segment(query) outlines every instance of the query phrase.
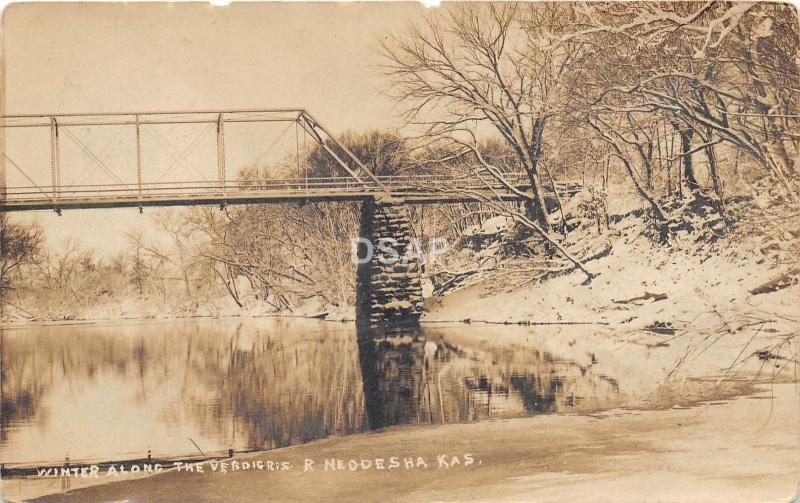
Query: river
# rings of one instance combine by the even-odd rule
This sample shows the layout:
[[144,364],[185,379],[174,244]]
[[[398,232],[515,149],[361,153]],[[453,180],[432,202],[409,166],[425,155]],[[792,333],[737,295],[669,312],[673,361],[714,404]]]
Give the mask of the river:
[[6,467],[59,465],[68,457],[73,464],[140,459],[149,454],[159,459],[279,448],[392,427],[421,428],[431,424],[464,423],[539,415],[590,415],[607,409],[636,410],[692,405],[705,398],[725,399],[752,393],[752,381],[731,379],[723,390],[714,376],[724,358],[735,358],[736,344],[703,354],[709,363],[694,362],[693,373],[684,373],[673,387],[675,362],[686,358],[680,344],[654,344],[633,333],[622,337],[597,327],[531,327],[454,324],[426,326],[422,329],[388,335],[358,334],[352,325],[304,319],[235,319],[181,320],[6,328],[0,332],[2,347],[2,410],[0,426],[0,458]]
[[146,456],[171,457],[234,450],[273,449],[333,435],[343,435],[403,424],[469,422],[488,418],[563,412],[574,407],[611,403],[621,393],[614,377],[593,370],[593,356],[578,349],[571,354],[555,354],[533,344],[519,349],[499,339],[493,344],[476,337],[486,329],[466,325],[426,329],[383,337],[358,337],[352,325],[292,319],[244,319],[32,327],[2,331],[2,412],[0,458],[6,466],[57,463],[68,457],[74,462],[131,459]]

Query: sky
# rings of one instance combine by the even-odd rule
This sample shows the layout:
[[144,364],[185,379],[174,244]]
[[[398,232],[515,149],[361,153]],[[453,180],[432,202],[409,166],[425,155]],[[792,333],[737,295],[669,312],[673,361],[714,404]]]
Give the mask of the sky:
[[[220,8],[203,3],[12,4],[4,9],[2,23],[4,93],[2,103],[4,114],[301,107],[310,111],[336,135],[348,131],[399,127],[399,108],[386,94],[387,81],[381,76],[379,46],[381,38],[424,16],[425,8],[418,3],[275,3],[238,3]],[[13,220],[37,220],[43,225],[49,244],[56,245],[71,236],[103,255],[123,249],[127,233],[138,228],[151,229],[147,209],[143,217],[136,209],[64,211],[61,217],[50,211],[12,215]],[[49,158],[31,153],[32,173],[47,174]]]

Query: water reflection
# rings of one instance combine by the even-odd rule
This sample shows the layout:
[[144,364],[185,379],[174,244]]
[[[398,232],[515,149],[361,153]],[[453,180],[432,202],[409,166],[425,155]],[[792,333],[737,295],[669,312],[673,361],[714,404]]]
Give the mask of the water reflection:
[[555,412],[570,408],[583,401],[607,400],[619,392],[615,381],[594,371],[590,362],[557,357],[530,344],[521,346],[478,343],[468,337],[474,327],[414,331],[384,335],[358,333],[349,326],[307,321],[249,320],[128,324],[109,326],[42,327],[0,332],[2,361],[1,371],[0,458],[5,464],[55,462],[68,455],[74,460],[121,459],[143,455],[148,449],[160,457],[195,453],[195,442],[206,452],[231,449],[272,449],[332,435],[342,435],[401,424],[475,421],[486,417]]
[[426,339],[424,333],[420,330],[387,336],[376,334],[367,331],[358,333],[359,356],[368,423],[370,428],[377,429],[399,424],[404,424],[432,420],[430,409],[430,401],[426,400],[427,380],[425,351],[426,347]]
[[569,360],[559,360],[549,353],[532,348],[509,349],[493,348],[486,350],[460,346],[420,329],[386,335],[367,332],[358,333],[359,354],[369,428],[376,429],[399,424],[457,422],[472,421],[494,416],[528,413],[550,413],[574,406],[583,399],[606,400],[620,391],[614,379],[590,371],[589,367]]

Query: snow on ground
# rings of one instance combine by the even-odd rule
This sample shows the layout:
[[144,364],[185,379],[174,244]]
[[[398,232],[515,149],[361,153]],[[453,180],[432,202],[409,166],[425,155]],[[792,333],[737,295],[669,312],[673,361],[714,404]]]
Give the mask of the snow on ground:
[[444,296],[429,298],[423,322],[453,321],[530,323],[603,323],[641,328],[657,323],[681,327],[716,327],[725,320],[752,318],[774,319],[776,323],[794,324],[796,329],[800,291],[798,284],[770,293],[751,295],[749,291],[788,269],[790,265],[775,265],[759,238],[739,235],[724,238],[713,245],[697,246],[695,236],[686,233],[678,234],[669,247],[656,244],[636,232],[636,223],[621,222],[629,228],[616,228],[611,240],[612,250],[607,256],[586,263],[586,268],[599,275],[588,285],[583,284],[586,277],[577,271],[508,291],[492,279],[466,287]]
[[[369,433],[331,438],[272,451],[237,456],[236,462],[289,463],[289,470],[232,470],[230,461],[224,474],[206,462],[203,473],[171,470],[137,480],[128,475],[107,483],[114,478],[74,479],[74,491],[59,493],[60,478],[43,479],[37,493],[27,494],[12,481],[3,486],[4,495],[14,501],[43,494],[50,495],[34,501],[106,502],[111,501],[185,502],[208,501],[262,501],[267,496],[274,501],[563,501],[592,499],[600,495],[614,495],[604,501],[629,502],[656,501],[717,502],[740,501],[788,501],[796,495],[800,457],[798,448],[797,391],[793,384],[778,384],[756,395],[716,401],[696,407],[638,411],[614,410],[592,415],[550,415],[464,424],[451,424],[422,428],[392,428],[379,434]],[[425,463],[377,471],[377,458],[385,469],[391,456],[418,458]],[[357,468],[325,469],[325,460],[341,461],[346,468],[353,459]],[[305,468],[309,459],[314,470]],[[465,463],[467,453],[473,462]]]

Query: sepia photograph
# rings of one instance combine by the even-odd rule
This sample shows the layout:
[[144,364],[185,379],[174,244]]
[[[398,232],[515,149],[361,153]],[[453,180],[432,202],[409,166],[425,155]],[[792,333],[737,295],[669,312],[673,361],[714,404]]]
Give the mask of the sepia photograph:
[[148,503],[259,502],[800,502],[800,12],[796,4],[774,1],[720,1],[225,2],[22,2],[3,5],[0,32],[0,502]]

